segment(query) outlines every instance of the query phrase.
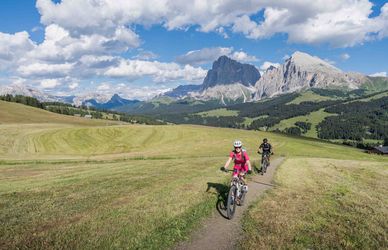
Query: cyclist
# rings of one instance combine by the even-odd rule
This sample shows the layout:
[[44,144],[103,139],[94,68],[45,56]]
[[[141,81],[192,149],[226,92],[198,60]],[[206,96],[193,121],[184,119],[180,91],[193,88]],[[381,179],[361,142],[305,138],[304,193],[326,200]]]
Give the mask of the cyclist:
[[[259,146],[258,153],[263,155],[262,156],[261,163],[263,163],[263,159],[264,155],[267,155],[268,157],[268,166],[270,166],[270,155],[274,154],[273,152],[272,145],[269,143],[267,138],[264,138],[263,141],[263,143]],[[262,152],[260,151],[261,149],[262,151]]]
[[237,140],[233,142],[234,149],[231,153],[230,151],[229,157],[223,168],[226,172],[228,167],[232,160],[234,160],[233,177],[237,177],[240,173],[244,174],[247,173],[251,173],[251,165],[249,157],[246,151],[242,149],[242,142],[238,140]]

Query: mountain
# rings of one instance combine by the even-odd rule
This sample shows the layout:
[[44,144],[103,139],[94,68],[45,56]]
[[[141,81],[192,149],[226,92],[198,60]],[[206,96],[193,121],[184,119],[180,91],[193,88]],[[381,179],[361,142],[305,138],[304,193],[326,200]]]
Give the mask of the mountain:
[[201,90],[202,86],[200,85],[179,85],[179,86],[170,91],[167,92],[162,95],[174,98],[181,98],[186,96],[191,92],[196,92],[200,90]]
[[15,83],[7,86],[0,86],[0,96],[3,95],[7,95],[7,94],[15,96],[16,95],[21,95],[26,96],[33,97],[37,99],[42,102],[51,102],[58,101],[58,98],[54,96],[44,93],[43,92],[26,85],[22,84]]
[[130,106],[138,104],[141,101],[137,100],[128,100],[121,97],[117,94],[114,94],[110,99],[110,100],[104,102],[104,99],[98,99],[100,100],[93,99],[89,99],[82,102],[82,105],[95,107],[95,108],[99,109],[110,110],[123,106]]
[[258,100],[266,97],[270,97],[278,94],[297,91],[302,89],[311,88],[322,88],[335,87],[353,89],[357,89],[364,83],[368,81],[367,77],[358,73],[348,73],[344,72],[323,60],[305,53],[297,51],[290,58],[286,60],[284,64],[277,68],[271,67],[273,68],[267,70],[255,85],[256,90],[255,99]]
[[203,82],[202,86],[202,90],[219,85],[226,85],[230,84],[239,83],[247,87],[252,86],[260,79],[260,73],[255,66],[248,64],[243,64],[236,61],[226,56],[221,56],[213,63],[212,68],[208,72]]
[[252,101],[252,95],[256,89],[252,86],[246,86],[240,83],[233,83],[235,84],[222,85],[218,85],[210,87],[198,92],[191,92],[189,97],[199,100],[207,101],[214,100],[219,100],[220,104],[226,105],[236,103],[243,103],[247,102]]
[[201,85],[181,85],[171,91],[164,94],[164,95],[178,99],[189,98],[193,98],[197,100],[209,101],[210,100],[218,100],[221,104],[225,105],[228,103],[252,101],[252,94],[256,91],[253,87],[256,82],[260,79],[260,73],[255,66],[248,64],[243,64],[225,56],[221,56],[213,63],[212,68],[208,71],[206,76]]

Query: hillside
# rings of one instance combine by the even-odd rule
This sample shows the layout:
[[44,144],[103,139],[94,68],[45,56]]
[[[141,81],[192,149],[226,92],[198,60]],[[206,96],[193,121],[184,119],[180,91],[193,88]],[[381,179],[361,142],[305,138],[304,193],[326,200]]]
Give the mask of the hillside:
[[[216,104],[190,100],[177,102],[172,102],[158,106],[148,106],[148,112],[158,119],[178,124],[197,124],[210,126],[255,129],[266,131],[276,131],[316,138],[321,138],[339,142],[350,141],[353,145],[369,146],[365,143],[380,143],[388,134],[387,127],[383,125],[388,122],[386,109],[388,95],[387,91],[370,93],[364,90],[357,90],[349,91],[337,89],[317,89],[313,88],[299,92],[281,95],[273,98],[269,98],[254,102],[235,104],[224,107]],[[336,126],[328,126],[336,121]],[[350,119],[355,115],[358,119]],[[344,124],[351,124],[352,128]],[[319,128],[321,132],[317,133]],[[346,122],[342,122],[345,118]]]
[[91,119],[86,119],[81,117],[67,116],[54,113],[44,110],[28,106],[22,104],[2,101],[0,99],[0,124],[11,124],[16,123],[20,124],[35,123],[55,123],[77,125],[94,126],[114,124],[118,124],[117,122],[105,120]]
[[[57,248],[70,247],[74,249],[123,247],[167,249],[182,240],[213,211],[219,195],[213,185],[224,185],[230,177],[219,171],[219,166],[224,164],[232,142],[237,138],[242,140],[253,161],[254,166],[258,166],[258,156],[254,153],[262,138],[267,137],[275,148],[276,154],[290,159],[282,168],[286,168],[293,159],[311,161],[324,155],[335,166],[343,166],[344,159],[350,159],[360,165],[378,166],[367,171],[384,171],[384,158],[367,154],[355,149],[314,140],[309,140],[264,132],[185,125],[154,126],[135,125],[106,126],[99,121],[60,115],[15,103],[0,102],[1,119],[0,130],[0,220],[0,248]],[[381,226],[374,224],[367,237],[377,239],[373,246],[381,246],[382,242],[378,239]],[[377,208],[371,214],[363,214],[363,222],[372,217],[385,217],[384,212]],[[358,180],[353,184],[361,187],[375,175],[365,175],[366,179]],[[224,115],[224,109],[202,115]],[[350,214],[354,213],[351,203],[344,203]],[[306,175],[301,175],[299,181],[309,181],[304,179]],[[283,170],[279,178],[287,178]],[[377,196],[371,194],[371,199],[376,200]],[[277,195],[268,199],[279,199]],[[351,222],[356,221],[357,217],[352,217]],[[349,235],[353,231],[345,230]]]

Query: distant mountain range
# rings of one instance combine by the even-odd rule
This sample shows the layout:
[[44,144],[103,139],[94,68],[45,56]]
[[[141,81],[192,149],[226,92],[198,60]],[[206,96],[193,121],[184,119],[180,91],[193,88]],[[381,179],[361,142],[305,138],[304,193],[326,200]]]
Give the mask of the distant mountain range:
[[[103,109],[117,109],[130,111],[135,107],[149,107],[161,101],[166,105],[166,101],[171,102],[185,100],[189,103],[193,101],[210,102],[225,105],[255,101],[265,98],[272,97],[286,93],[291,93],[312,88],[336,88],[352,90],[365,88],[376,91],[388,89],[388,77],[371,77],[351,72],[344,72],[323,60],[305,53],[297,51],[279,67],[271,66],[261,75],[258,69],[252,65],[240,63],[223,55],[215,61],[200,85],[181,85],[170,91],[156,97],[148,102],[124,99],[117,94],[112,95],[101,93],[89,93],[76,96],[53,96],[22,84],[15,84],[0,88],[0,95],[8,94],[32,96],[43,102],[51,101],[58,101],[73,104],[77,106],[85,105]],[[146,103],[150,105],[142,105]]]
[[[218,60],[213,63],[213,67],[208,72],[202,84],[195,87],[186,88],[179,86],[173,90],[167,93],[167,95],[178,99],[187,98],[193,98],[197,100],[219,100],[220,103],[237,102],[248,102],[285,93],[290,93],[311,88],[343,88],[351,90],[361,88],[366,84],[372,84],[374,79],[358,73],[350,72],[344,72],[325,61],[321,59],[302,52],[297,51],[281,65],[278,67],[271,66],[261,75],[254,66],[246,64],[242,64],[225,56],[221,56]],[[384,81],[388,82],[388,77]]]
[[61,102],[75,105],[76,106],[91,106],[100,109],[108,110],[117,108],[125,105],[129,107],[136,104],[140,102],[139,100],[131,100],[125,99],[121,97],[117,94],[112,95],[99,93],[89,93],[77,96],[58,96],[50,95],[31,87],[21,84],[13,84],[8,86],[2,87],[0,85],[0,95],[20,95],[33,97],[37,99],[42,102]]

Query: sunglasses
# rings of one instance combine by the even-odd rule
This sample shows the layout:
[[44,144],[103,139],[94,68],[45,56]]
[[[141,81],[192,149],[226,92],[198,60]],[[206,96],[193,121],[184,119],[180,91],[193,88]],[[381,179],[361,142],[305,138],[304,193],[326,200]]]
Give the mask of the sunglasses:
[[235,149],[241,149],[241,147],[235,147]]

